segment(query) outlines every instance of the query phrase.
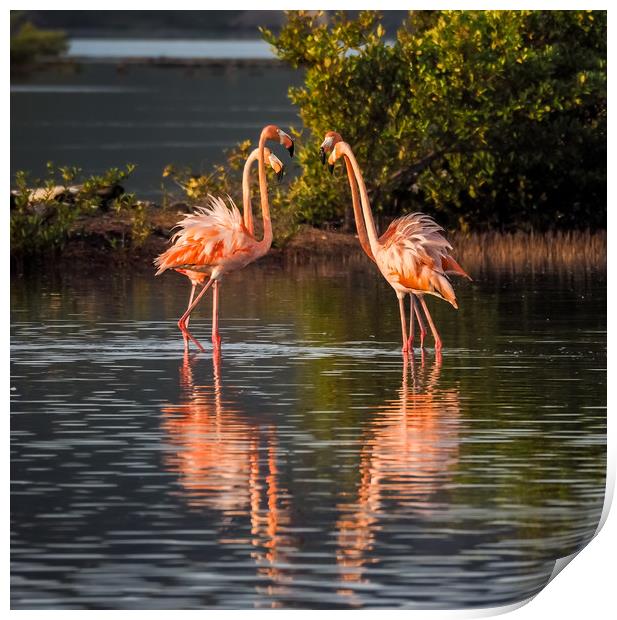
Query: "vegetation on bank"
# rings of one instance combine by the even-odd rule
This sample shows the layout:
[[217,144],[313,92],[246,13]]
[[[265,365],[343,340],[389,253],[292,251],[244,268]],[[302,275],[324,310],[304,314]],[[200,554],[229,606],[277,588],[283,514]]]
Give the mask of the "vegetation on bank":
[[[293,11],[278,37],[265,29],[263,33],[281,59],[305,70],[304,86],[290,89],[289,97],[299,108],[304,127],[303,148],[297,150],[303,173],[292,184],[287,200],[297,208],[301,220],[315,224],[342,221],[349,196],[345,181],[326,175],[316,155],[326,130],[338,130],[355,151],[376,211],[391,217],[420,209],[432,213],[447,227],[462,229],[604,228],[606,215],[606,11],[413,11],[396,33],[386,33],[377,12],[365,11],[355,20],[342,13],[327,21],[321,13]],[[338,166],[338,177],[344,174],[343,166]]]
[[69,166],[56,168],[52,162],[48,162],[46,179],[29,182],[28,175],[22,171],[17,173],[15,179],[16,188],[11,193],[10,229],[11,253],[23,257],[35,255],[51,250],[60,249],[68,240],[73,227],[78,218],[93,217],[110,210],[118,213],[129,212],[132,226],[130,243],[139,247],[151,232],[146,218],[143,205],[137,201],[134,194],[126,193],[120,183],[127,179],[135,168],[130,163],[125,169],[111,168],[103,174],[83,177],[81,169]]
[[58,30],[46,30],[38,28],[25,18],[22,12],[16,11],[11,11],[10,59],[12,68],[22,68],[27,65],[31,65],[43,57],[56,57],[68,50],[68,41],[65,33]]

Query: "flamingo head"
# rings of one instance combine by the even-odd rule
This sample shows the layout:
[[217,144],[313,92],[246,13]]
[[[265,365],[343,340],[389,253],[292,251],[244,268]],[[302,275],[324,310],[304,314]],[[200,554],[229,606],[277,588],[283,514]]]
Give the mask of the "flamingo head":
[[328,168],[331,174],[333,173],[334,167],[335,162],[343,155],[343,151],[342,146],[344,143],[342,140],[335,143],[333,148],[328,158]]
[[[322,164],[325,164],[327,156],[338,142],[342,142],[343,140],[342,136],[338,132],[330,131],[326,133],[323,143],[322,141],[320,148],[320,157]],[[329,170],[332,172],[332,169]]]
[[266,147],[264,150],[265,161],[266,160],[277,175],[277,179],[279,182],[282,178],[284,173],[284,166],[280,159]]
[[292,138],[286,133],[275,125],[270,125],[263,128],[262,135],[268,140],[277,141],[287,149],[291,157],[293,157],[294,151],[294,143]]

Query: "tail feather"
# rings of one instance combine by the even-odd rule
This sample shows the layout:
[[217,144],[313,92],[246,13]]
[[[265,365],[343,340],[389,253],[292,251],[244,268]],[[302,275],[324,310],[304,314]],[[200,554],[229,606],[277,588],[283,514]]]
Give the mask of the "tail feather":
[[452,273],[460,276],[465,277],[472,281],[472,279],[463,269],[453,257],[449,255],[444,255],[446,256],[442,256],[442,268],[444,272],[448,273]]

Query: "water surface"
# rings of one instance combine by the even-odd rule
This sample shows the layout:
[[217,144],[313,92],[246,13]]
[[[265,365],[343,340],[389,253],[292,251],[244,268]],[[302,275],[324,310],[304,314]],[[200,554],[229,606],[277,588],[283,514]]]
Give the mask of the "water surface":
[[68,57],[95,58],[144,58],[209,59],[274,59],[275,56],[270,45],[263,40],[239,39],[204,40],[188,39],[146,39],[74,38],[69,40],[69,47],[67,53]]
[[[213,164],[224,161],[224,151],[247,139],[256,144],[261,130],[265,125],[273,123],[286,130],[291,126],[301,127],[297,113],[287,98],[288,86],[300,84],[300,73],[286,68],[228,67],[223,68],[175,67],[95,65],[86,64],[78,68],[43,72],[12,78],[11,87],[11,178],[19,170],[28,170],[33,178],[45,175],[47,162],[52,160],[57,166],[78,165],[87,174],[100,174],[110,168],[132,163],[138,167],[125,185],[127,191],[135,192],[139,198],[161,200],[164,166],[172,164],[179,168],[186,166],[197,172],[208,172]],[[166,190],[179,196],[181,192],[167,180]],[[287,172],[294,174],[293,165]]]
[[437,300],[428,301],[446,344],[440,361],[430,347],[404,363],[400,353],[397,300],[391,290],[366,261],[356,264],[314,264],[301,267],[252,266],[224,281],[221,294],[223,357],[214,364],[209,344],[209,302],[196,313],[191,327],[207,351],[185,353],[175,323],[189,296],[187,281],[175,273],[155,279],[150,274],[48,275],[16,279],[12,287],[12,427],[12,607],[17,608],[258,608],[285,607],[374,608],[435,608],[503,605],[534,595],[546,583],[556,559],[584,546],[597,526],[603,502],[606,452],[606,274],[570,273],[519,276],[503,273],[477,274],[474,284],[458,283],[459,312]]

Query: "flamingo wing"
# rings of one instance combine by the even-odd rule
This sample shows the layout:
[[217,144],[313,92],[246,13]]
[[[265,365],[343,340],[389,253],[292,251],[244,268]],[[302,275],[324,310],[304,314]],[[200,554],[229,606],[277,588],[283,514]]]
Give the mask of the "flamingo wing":
[[380,267],[388,280],[414,292],[433,294],[446,300],[456,308],[457,304],[455,295],[444,268],[444,263],[449,266],[448,257],[452,247],[442,234],[443,229],[429,216],[421,213],[414,213],[394,220],[380,239]]
[[156,276],[168,269],[181,269],[204,272],[219,264],[225,259],[240,253],[245,253],[255,242],[244,225],[241,214],[229,197],[229,208],[222,198],[208,196],[208,206],[196,208],[196,211],[184,217],[177,225],[178,229],[171,239],[172,246],[156,258],[154,263],[158,268]]

